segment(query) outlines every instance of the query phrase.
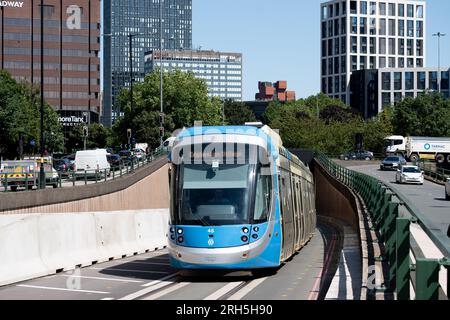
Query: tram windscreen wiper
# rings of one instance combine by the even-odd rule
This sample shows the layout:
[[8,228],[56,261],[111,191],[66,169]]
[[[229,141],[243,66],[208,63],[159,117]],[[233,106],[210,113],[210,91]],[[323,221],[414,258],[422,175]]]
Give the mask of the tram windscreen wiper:
[[203,218],[198,214],[197,213],[193,213],[194,216],[199,219],[199,220],[202,224],[202,226],[211,226],[211,224],[210,224]]

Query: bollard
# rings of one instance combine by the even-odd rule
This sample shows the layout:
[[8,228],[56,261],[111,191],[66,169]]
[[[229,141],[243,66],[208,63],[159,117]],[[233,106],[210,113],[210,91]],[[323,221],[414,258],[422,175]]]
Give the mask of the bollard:
[[84,171],[84,177],[85,185],[87,185],[87,174],[85,169]]
[[439,275],[440,265],[438,260],[430,259],[421,259],[417,259],[416,274],[416,300],[438,300],[439,296]]

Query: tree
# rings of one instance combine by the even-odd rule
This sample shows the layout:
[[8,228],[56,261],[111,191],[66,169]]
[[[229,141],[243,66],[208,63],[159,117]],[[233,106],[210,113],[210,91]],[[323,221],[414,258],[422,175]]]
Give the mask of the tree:
[[244,103],[231,100],[225,100],[224,105],[225,121],[227,125],[242,125],[248,122],[256,122],[256,117],[252,110],[246,105]]
[[406,136],[433,136],[437,137],[450,136],[450,101],[438,93],[426,93],[419,96],[415,99],[411,98],[407,98],[395,105],[394,107],[392,123],[396,134]]
[[[164,73],[163,79],[164,89],[163,103],[165,116],[164,127],[166,135],[174,130],[192,126],[195,121],[202,121],[204,125],[220,125],[222,121],[222,104],[220,99],[208,97],[208,89],[204,80],[195,78],[192,72],[187,73],[177,70]],[[136,85],[134,91],[134,103],[133,114],[131,110],[131,105],[128,90],[122,91],[118,98],[118,104],[125,115],[113,126],[113,142],[120,144],[127,144],[127,129],[134,128],[136,141],[146,143],[153,148],[159,146],[160,126],[160,74],[158,69],[146,76],[144,82]]]
[[[17,83],[6,71],[0,71],[0,152],[4,157],[11,158],[16,158],[26,154],[36,153],[40,150],[40,103],[39,91],[25,83]],[[63,147],[63,137],[62,128],[59,122],[57,113],[48,104],[44,104],[44,149],[49,153],[62,151]]]
[[[111,129],[107,128],[102,125],[97,123],[93,123],[88,126],[88,136],[86,142],[86,148],[89,149],[104,148],[109,146],[110,139],[111,133]],[[72,152],[78,150],[84,149],[84,130],[85,124],[79,124],[73,128],[66,142],[66,149]]]

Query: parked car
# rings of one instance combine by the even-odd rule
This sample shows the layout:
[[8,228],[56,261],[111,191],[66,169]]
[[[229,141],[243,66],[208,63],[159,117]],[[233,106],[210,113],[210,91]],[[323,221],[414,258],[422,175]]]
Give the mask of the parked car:
[[131,151],[127,150],[123,150],[119,152],[119,156],[120,156],[123,162],[124,163],[128,163],[134,160],[134,157]]
[[70,154],[72,155],[68,155],[64,157],[63,158],[63,159],[67,159],[68,160],[70,164],[69,171],[74,172],[75,170],[75,160],[76,154]]
[[449,200],[450,200],[450,178],[447,178],[447,180],[445,186],[445,191],[446,199]]
[[370,161],[368,160],[373,160],[374,156],[374,155],[372,152],[368,151],[358,151],[356,152],[348,152],[340,156],[340,159],[343,160],[347,161],[348,160],[365,160]]
[[424,173],[419,167],[415,166],[403,166],[397,171],[396,176],[396,182],[400,184],[407,183],[413,183],[423,185],[424,183]]
[[397,170],[408,163],[406,161],[403,157],[399,156],[391,156],[386,158],[385,158],[380,165],[380,168],[382,171],[387,170]]
[[117,154],[108,154],[107,157],[107,159],[111,167],[115,167],[115,168],[119,167],[122,163],[122,158]]
[[53,166],[58,172],[65,173],[69,171],[71,167],[71,163],[69,159],[65,158],[61,159],[58,159],[53,161]]
[[140,149],[136,149],[132,152],[134,153],[134,157],[139,160],[145,156],[146,154],[144,150]]

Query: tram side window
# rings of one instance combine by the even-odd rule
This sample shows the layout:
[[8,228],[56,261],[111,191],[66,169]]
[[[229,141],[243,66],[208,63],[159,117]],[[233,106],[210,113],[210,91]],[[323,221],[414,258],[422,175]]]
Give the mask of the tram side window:
[[255,222],[259,223],[267,221],[270,210],[270,200],[271,192],[270,194],[271,181],[271,177],[267,175],[262,175],[258,175],[256,190],[255,201],[255,207],[254,218]]

